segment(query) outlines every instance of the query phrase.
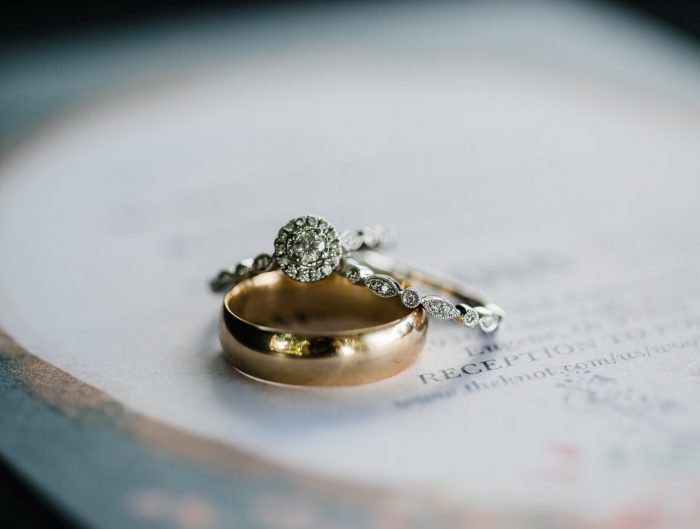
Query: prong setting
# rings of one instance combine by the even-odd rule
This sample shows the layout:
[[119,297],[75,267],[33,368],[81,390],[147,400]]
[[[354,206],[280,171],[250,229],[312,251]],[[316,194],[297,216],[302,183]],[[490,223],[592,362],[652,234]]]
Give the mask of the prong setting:
[[479,322],[479,313],[475,309],[464,303],[462,303],[456,305],[456,306],[460,313],[464,324],[467,328],[472,328],[476,326]]
[[496,331],[500,323],[500,318],[490,310],[484,307],[477,307],[473,309],[479,313],[479,319],[478,323],[482,331],[486,333],[491,333]]
[[413,309],[420,305],[421,301],[421,298],[418,292],[415,288],[409,287],[404,290],[401,294],[401,300],[405,307]]
[[342,251],[339,235],[335,229],[323,218],[311,215],[307,215],[291,220],[280,229],[274,245],[275,249],[274,257],[284,273],[292,279],[303,282],[312,282],[320,280],[330,275],[336,268],[340,262]]

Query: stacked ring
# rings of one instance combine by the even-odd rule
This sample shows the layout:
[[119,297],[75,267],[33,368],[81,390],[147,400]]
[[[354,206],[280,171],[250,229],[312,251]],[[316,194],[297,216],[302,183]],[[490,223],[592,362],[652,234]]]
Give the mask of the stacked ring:
[[[469,328],[477,327],[487,334],[497,330],[506,312],[457,280],[401,264],[372,250],[393,242],[393,232],[382,226],[338,233],[327,221],[317,216],[307,215],[291,220],[279,230],[272,254],[261,254],[220,272],[209,284],[214,291],[226,291],[220,318],[220,339],[226,356],[240,372],[254,378],[277,383],[307,385],[347,385],[376,381],[400,372],[411,364],[424,346],[428,315],[443,320],[454,319]],[[413,284],[423,284],[457,300],[457,304],[437,295],[420,295]]]
[[337,274],[319,282],[307,283],[292,280],[279,271],[260,274],[239,282],[225,295],[220,317],[220,338],[226,357],[238,371],[253,378],[282,384],[332,386],[358,384],[380,380],[401,372],[413,363],[425,343],[427,327],[426,313],[421,306],[410,310],[397,300],[382,300],[365,289],[358,289]]
[[[229,269],[222,270],[209,284],[214,291],[223,291],[259,274],[279,269],[288,277],[298,282],[311,283],[328,277],[335,272],[347,278],[351,283],[364,286],[377,297],[388,298],[398,296],[407,308],[424,307],[428,314],[436,319],[454,319],[468,328],[479,327],[484,333],[491,333],[498,329],[505,316],[505,311],[468,287],[453,279],[443,279],[434,273],[425,273],[416,268],[399,264],[371,250],[393,242],[393,231],[386,227],[379,226],[362,230],[344,232],[340,235],[326,220],[318,216],[306,215],[291,220],[280,229],[274,243],[274,254],[260,254],[256,258],[244,260]],[[414,287],[403,288],[400,283],[402,278],[411,282],[416,281],[438,289],[459,300],[457,304],[437,295],[420,295]]]
[[338,269],[342,257],[356,251],[389,247],[395,243],[395,232],[390,226],[380,225],[369,226],[358,230],[345,230],[339,234],[326,220],[318,216],[307,215],[290,220],[280,229],[274,244],[275,249],[273,253],[261,253],[254,258],[246,259],[227,269],[222,270],[210,283],[211,290],[218,292],[227,290],[239,282],[261,273],[281,268],[288,277],[298,281],[311,282],[323,279]]

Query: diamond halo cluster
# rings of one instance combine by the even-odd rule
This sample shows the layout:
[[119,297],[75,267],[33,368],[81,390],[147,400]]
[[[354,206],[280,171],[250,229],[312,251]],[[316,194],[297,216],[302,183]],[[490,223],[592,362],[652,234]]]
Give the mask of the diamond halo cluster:
[[335,228],[322,218],[317,216],[307,215],[291,220],[280,229],[274,244],[274,258],[284,273],[292,279],[303,282],[312,282],[320,280],[330,275],[340,263],[342,252],[340,238]]

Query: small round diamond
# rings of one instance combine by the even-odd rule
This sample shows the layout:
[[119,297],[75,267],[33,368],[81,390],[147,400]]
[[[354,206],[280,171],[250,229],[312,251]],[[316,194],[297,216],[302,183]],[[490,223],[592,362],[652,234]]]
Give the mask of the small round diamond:
[[349,270],[346,274],[348,281],[354,284],[359,282],[361,279],[361,275],[359,269],[355,268]]
[[253,265],[253,269],[259,272],[262,272],[268,270],[272,264],[272,257],[267,254],[261,254],[254,258]]
[[236,276],[241,279],[246,277],[250,271],[249,267],[241,263],[236,266],[235,273]]
[[371,227],[365,227],[362,231],[362,235],[363,243],[369,248],[373,248],[377,246],[379,242],[379,236],[375,228]]
[[420,296],[416,289],[409,287],[402,292],[401,296],[401,300],[404,305],[409,308],[413,308],[417,307],[420,303]]
[[484,332],[489,333],[493,332],[497,329],[499,324],[498,319],[495,315],[491,314],[481,315],[481,317],[479,320],[479,324],[481,328]]
[[300,264],[305,265],[316,263],[323,254],[326,248],[326,239],[321,235],[312,231],[303,231],[295,237],[291,246],[292,255]]
[[336,230],[321,217],[313,216],[302,216],[288,222],[279,232],[274,246],[275,250],[274,257],[282,270],[289,278],[304,282],[318,281],[331,274],[339,264],[341,255],[340,240]]
[[466,327],[471,328],[477,325],[479,321],[479,317],[478,313],[474,310],[468,307],[463,315],[463,322]]
[[363,241],[362,237],[357,231],[347,230],[341,233],[340,238],[342,246],[348,251],[355,251],[361,248]]

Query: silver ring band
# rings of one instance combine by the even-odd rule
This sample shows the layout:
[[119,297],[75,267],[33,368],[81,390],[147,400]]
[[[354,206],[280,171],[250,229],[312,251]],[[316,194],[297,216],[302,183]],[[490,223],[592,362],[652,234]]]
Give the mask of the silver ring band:
[[[479,326],[484,333],[491,333],[497,330],[506,314],[501,307],[491,302],[484,296],[459,280],[397,261],[391,258],[373,251],[363,251],[358,259],[348,257],[343,260],[343,267],[338,271],[354,284],[362,284],[377,296],[388,298],[400,295],[403,304],[410,309],[422,305],[428,314],[437,319],[455,319],[469,328]],[[412,286],[403,289],[400,283],[419,284],[435,289],[444,295],[459,300],[456,304],[442,297],[435,295],[422,295]]]

